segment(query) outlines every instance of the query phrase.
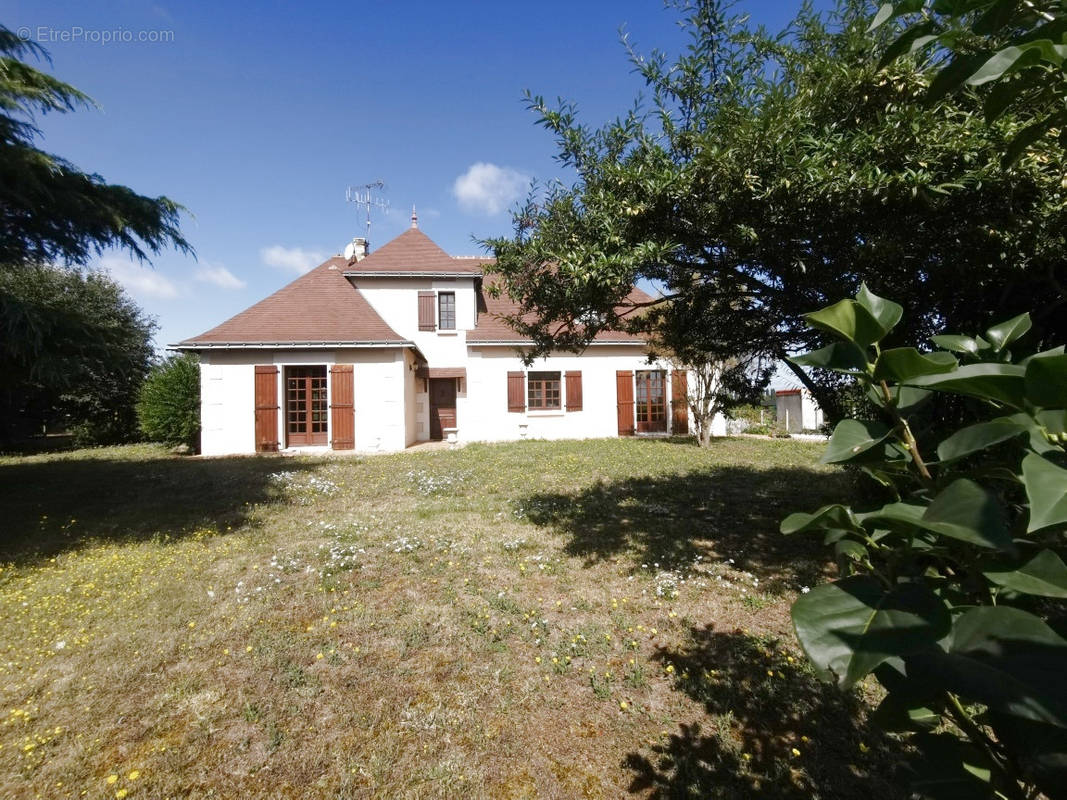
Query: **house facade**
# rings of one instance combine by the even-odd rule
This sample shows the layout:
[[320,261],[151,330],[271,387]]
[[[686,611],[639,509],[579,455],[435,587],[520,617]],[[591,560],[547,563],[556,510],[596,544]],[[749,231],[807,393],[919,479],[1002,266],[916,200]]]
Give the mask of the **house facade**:
[[459,442],[573,438],[688,433],[687,374],[664,363],[649,363],[645,341],[620,332],[602,332],[582,354],[552,354],[527,367],[519,354],[529,344],[502,321],[516,306],[483,290],[486,259],[449,256],[418,228],[414,214],[411,228],[371,254],[364,240],[355,239],[344,257],[335,256],[260,302],[209,331],[171,347],[199,353],[201,365],[202,451],[205,455],[226,455],[302,448],[394,452],[418,442],[440,439]]

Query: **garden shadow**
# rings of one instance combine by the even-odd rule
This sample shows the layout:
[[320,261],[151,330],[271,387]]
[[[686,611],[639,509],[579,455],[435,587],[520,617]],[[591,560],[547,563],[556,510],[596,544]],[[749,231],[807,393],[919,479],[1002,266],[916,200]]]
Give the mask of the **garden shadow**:
[[244,523],[254,505],[280,498],[271,474],[317,469],[315,462],[271,456],[206,459],[157,456],[140,458],[95,458],[5,463],[0,466],[0,559],[27,561],[56,554],[92,540],[140,540],[166,535],[176,539],[206,527],[221,532]]
[[693,563],[696,558],[734,558],[734,566],[772,582],[784,580],[794,584],[812,582],[827,563],[827,551],[818,536],[783,536],[778,529],[782,519],[795,511],[810,511],[829,502],[846,502],[857,494],[855,475],[844,472],[825,472],[796,467],[759,469],[735,464],[678,474],[647,476],[593,484],[576,492],[540,493],[526,496],[517,503],[518,511],[533,523],[555,529],[570,537],[564,548],[571,555],[583,557],[589,564],[631,552],[638,563],[672,568]]
[[698,724],[682,725],[666,742],[628,756],[625,764],[633,773],[630,790],[660,800],[671,798],[766,798],[786,800],[873,797],[894,800],[907,797],[899,779],[906,752],[867,723],[861,698],[816,678],[806,664],[794,659],[773,640],[759,639],[736,632],[717,632],[710,626],[690,629],[687,643],[677,650],[661,649],[654,657],[666,667],[673,666],[677,688],[702,704],[708,715],[706,731]]

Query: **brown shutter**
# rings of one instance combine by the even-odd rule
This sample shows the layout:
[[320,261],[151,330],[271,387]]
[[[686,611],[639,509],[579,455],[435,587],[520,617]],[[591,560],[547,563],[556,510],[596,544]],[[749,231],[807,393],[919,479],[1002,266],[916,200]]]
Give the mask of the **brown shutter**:
[[581,371],[569,371],[565,373],[566,393],[566,411],[578,411],[582,410],[583,399]]
[[432,291],[418,291],[418,316],[419,330],[426,331],[431,331],[435,330],[435,293]]
[[525,378],[523,371],[509,371],[507,376],[508,380],[508,411],[521,413],[525,411],[526,407]]
[[687,375],[686,370],[673,370],[672,375],[672,433],[676,435],[684,435],[689,433],[688,420]]
[[330,425],[332,450],[354,450],[354,383],[353,364],[336,364],[331,367],[331,410]]
[[278,367],[271,365],[264,366],[256,365],[255,369],[254,388],[255,444],[256,452],[277,452],[279,448],[278,435],[278,412],[277,385]]
[[616,371],[618,414],[618,436],[631,436],[635,434],[633,379],[633,371]]

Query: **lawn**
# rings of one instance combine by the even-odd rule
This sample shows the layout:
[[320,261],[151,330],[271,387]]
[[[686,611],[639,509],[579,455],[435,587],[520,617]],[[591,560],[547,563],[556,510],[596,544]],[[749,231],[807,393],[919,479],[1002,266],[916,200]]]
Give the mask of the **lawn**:
[[0,796],[7,798],[323,797],[614,798],[625,796],[675,798],[896,798],[896,750],[865,725],[866,703],[815,680],[795,646],[787,614],[791,600],[829,570],[821,542],[779,535],[779,518],[852,492],[852,476],[816,465],[819,444],[726,438],[704,451],[683,440],[532,442],[370,457],[187,459],[147,445],[0,460],[0,715]]

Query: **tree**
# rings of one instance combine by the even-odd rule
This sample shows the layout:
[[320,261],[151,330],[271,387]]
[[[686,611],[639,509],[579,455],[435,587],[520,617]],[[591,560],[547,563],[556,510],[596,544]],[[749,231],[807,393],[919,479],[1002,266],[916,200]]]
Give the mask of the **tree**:
[[20,60],[25,57],[48,58],[41,46],[23,39],[0,25],[0,269],[47,263],[82,265],[111,246],[126,250],[142,262],[170,245],[190,255],[193,250],[177,228],[182,207],[166,197],[148,198],[124,186],[108,184],[98,175],[82,172],[69,162],[35,147],[40,131],[34,123],[35,114],[64,113],[92,105],[89,96]]
[[140,430],[148,439],[173,446],[185,445],[193,451],[198,449],[200,426],[200,378],[199,361],[195,354],[185,353],[170,358],[154,366],[151,372],[140,388],[136,409]]
[[884,52],[883,63],[888,63],[906,53],[925,52],[939,67],[926,96],[932,99],[959,88],[996,84],[985,97],[984,114],[990,122],[1002,116],[1010,108],[1027,116],[1030,121],[1017,135],[1005,153],[1005,161],[1010,164],[1045,135],[1059,135],[1063,143],[1063,131],[1067,124],[1067,109],[1063,101],[1067,94],[1067,8],[1056,0],[1027,0],[1023,2],[999,2],[995,0],[969,0],[949,3],[908,0],[882,4],[872,24],[872,28],[902,17],[910,23]]
[[[577,175],[573,185],[549,185],[517,211],[513,236],[489,240],[503,289],[520,303],[520,315],[540,351],[580,348],[603,327],[648,328],[656,317],[625,301],[630,285],[647,279],[664,289],[651,308],[679,303],[705,313],[691,315],[695,332],[718,316],[754,318],[753,325],[726,331],[718,343],[734,353],[765,352],[780,358],[827,343],[826,335],[803,326],[801,315],[867,283],[880,294],[913,298],[904,324],[893,330],[894,344],[918,345],[945,327],[977,330],[996,318],[1032,311],[1035,341],[1061,341],[1067,331],[1064,255],[1067,250],[1067,210],[1058,149],[1005,166],[1001,154],[1026,121],[1008,113],[989,126],[982,120],[982,87],[923,103],[932,72],[920,59],[903,57],[881,70],[873,58],[866,3],[845,1],[830,22],[806,9],[779,38],[749,29],[715,0],[682,4],[690,45],[676,60],[654,51],[646,58],[630,47],[630,61],[646,83],[652,101],[595,130],[585,126],[569,102],[551,108],[540,96],[527,101],[556,140],[561,164]],[[835,377],[795,372],[833,418]],[[874,33],[883,48],[892,40],[896,29],[887,24]]]
[[29,266],[16,270],[0,270],[0,372],[4,377],[0,391],[0,440],[14,441],[51,423],[61,423],[74,430],[79,443],[107,443],[127,440],[137,435],[133,399],[153,360],[152,336],[156,326],[111,278],[103,274],[53,267]]

